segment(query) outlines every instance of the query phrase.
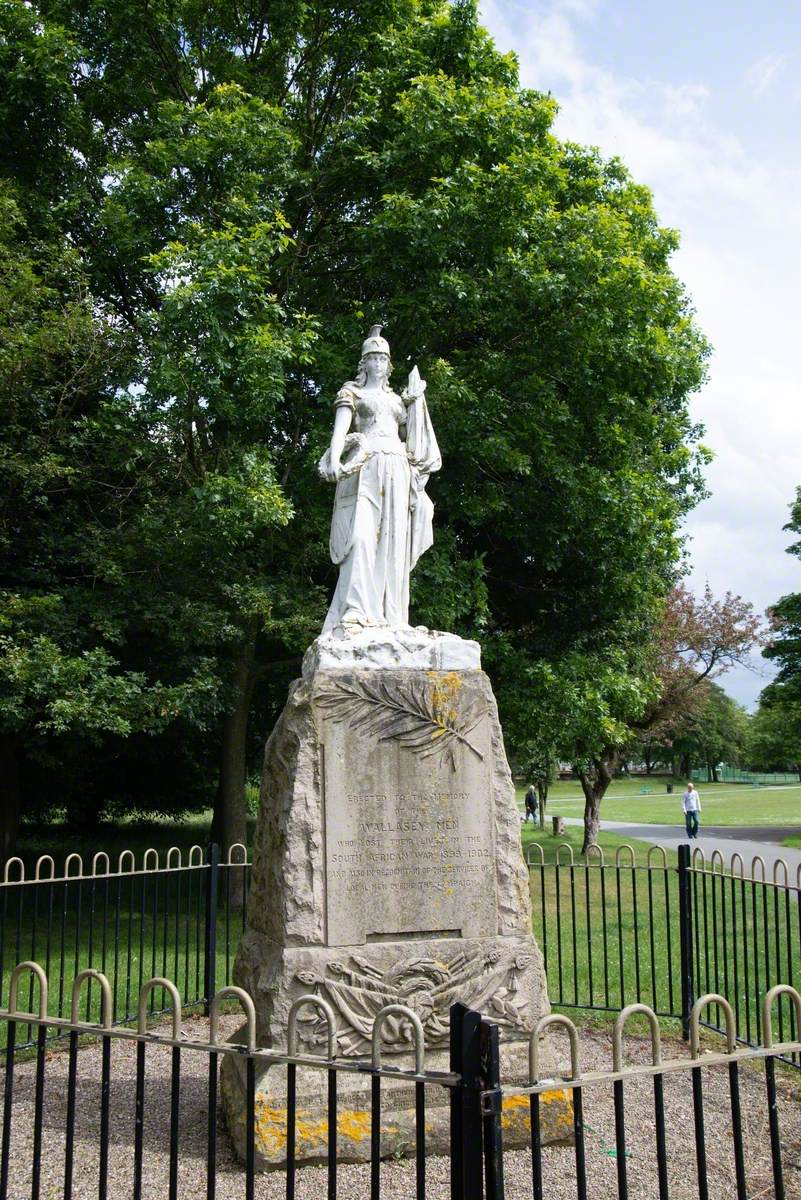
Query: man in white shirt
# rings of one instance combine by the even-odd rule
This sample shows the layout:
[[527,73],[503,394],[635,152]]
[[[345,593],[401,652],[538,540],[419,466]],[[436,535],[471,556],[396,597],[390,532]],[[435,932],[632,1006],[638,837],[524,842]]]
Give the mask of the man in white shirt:
[[701,809],[700,797],[692,782],[688,782],[687,787],[683,795],[683,806],[687,835],[689,839],[698,838],[699,816]]

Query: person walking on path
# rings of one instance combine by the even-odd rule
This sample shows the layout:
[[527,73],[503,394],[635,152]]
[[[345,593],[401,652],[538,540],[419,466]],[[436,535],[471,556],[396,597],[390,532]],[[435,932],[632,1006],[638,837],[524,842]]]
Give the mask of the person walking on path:
[[683,795],[683,806],[687,835],[689,839],[698,839],[699,815],[701,811],[700,795],[690,780]]
[[532,820],[536,823],[537,817],[537,804],[538,800],[537,793],[535,786],[531,783],[525,795],[525,821],[527,822],[530,814]]

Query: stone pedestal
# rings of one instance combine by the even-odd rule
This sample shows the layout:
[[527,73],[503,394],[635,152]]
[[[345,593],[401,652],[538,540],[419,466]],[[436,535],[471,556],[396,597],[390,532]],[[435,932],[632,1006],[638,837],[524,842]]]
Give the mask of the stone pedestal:
[[[541,954],[532,936],[528,876],[521,853],[519,817],[490,682],[481,670],[387,669],[374,665],[318,670],[313,656],[308,674],[294,684],[266,749],[247,926],[236,961],[235,981],[255,999],[258,1045],[285,1049],[288,1009],[302,993],[320,994],[336,1012],[338,1055],[368,1057],[373,1020],[380,1008],[395,1002],[410,1007],[422,1021],[429,1052],[447,1049],[449,1007],[458,1000],[499,1022],[505,1041],[523,1040],[549,1006]],[[300,1013],[298,1051],[324,1054],[327,1032],[318,1012],[310,1007]],[[242,1094],[232,1062],[226,1061],[223,1095],[232,1131],[242,1123]],[[409,1021],[387,1020],[382,1040],[385,1056],[409,1052],[413,1040]],[[260,1080],[260,1104],[272,1112],[284,1102],[276,1067]],[[261,1154],[266,1166],[276,1156]]]

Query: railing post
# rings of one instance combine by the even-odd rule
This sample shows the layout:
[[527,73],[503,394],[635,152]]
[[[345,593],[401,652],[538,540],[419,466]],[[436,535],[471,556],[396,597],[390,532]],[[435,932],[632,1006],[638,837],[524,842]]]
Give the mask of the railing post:
[[450,1008],[450,1070],[460,1076],[459,1082],[451,1091],[450,1104],[451,1200],[484,1200],[482,1163],[481,1058],[481,1016],[458,1002]]
[[499,1032],[497,1024],[482,1019],[480,1030],[481,1062],[484,1090],[482,1111],[483,1121],[484,1155],[486,1200],[504,1200],[503,1148],[502,1143],[502,1099],[500,1075]]
[[690,844],[679,844],[678,849],[679,930],[680,941],[681,991],[681,1007],[682,1035],[685,1041],[689,1040],[690,1032],[690,1016],[694,1000],[692,943],[692,897],[690,855]]
[[208,848],[208,870],[206,892],[204,952],[204,984],[205,1014],[209,1015],[210,1005],[216,991],[217,918],[219,875],[220,846],[213,842]]

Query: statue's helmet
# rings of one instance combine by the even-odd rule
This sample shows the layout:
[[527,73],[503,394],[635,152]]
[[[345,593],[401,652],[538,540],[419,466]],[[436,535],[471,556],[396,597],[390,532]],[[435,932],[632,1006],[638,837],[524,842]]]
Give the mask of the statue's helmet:
[[361,353],[362,357],[370,353],[382,353],[388,355],[390,354],[390,348],[386,339],[381,336],[382,325],[373,325],[370,329],[368,336],[362,345]]

